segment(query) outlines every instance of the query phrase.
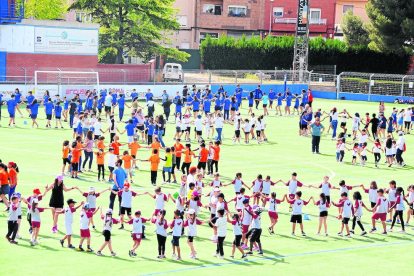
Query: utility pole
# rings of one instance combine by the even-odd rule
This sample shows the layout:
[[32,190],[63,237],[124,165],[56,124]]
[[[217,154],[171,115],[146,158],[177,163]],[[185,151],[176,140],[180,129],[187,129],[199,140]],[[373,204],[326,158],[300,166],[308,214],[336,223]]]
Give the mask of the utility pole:
[[308,67],[309,41],[309,31],[310,9],[310,0],[298,0],[298,6],[297,19],[295,40],[294,57],[293,63],[294,77],[295,82],[297,76],[299,83],[304,83],[304,75],[307,71]]

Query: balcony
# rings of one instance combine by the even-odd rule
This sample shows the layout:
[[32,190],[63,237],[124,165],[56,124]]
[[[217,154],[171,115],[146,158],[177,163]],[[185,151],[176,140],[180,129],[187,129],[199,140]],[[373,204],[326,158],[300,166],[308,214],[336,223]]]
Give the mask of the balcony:
[[[297,20],[297,18],[274,18],[274,24],[296,24]],[[309,25],[326,25],[327,21],[327,19],[310,19]]]
[[24,3],[22,0],[20,3],[10,4],[4,1],[0,1],[0,24],[5,23],[20,23],[24,16]]

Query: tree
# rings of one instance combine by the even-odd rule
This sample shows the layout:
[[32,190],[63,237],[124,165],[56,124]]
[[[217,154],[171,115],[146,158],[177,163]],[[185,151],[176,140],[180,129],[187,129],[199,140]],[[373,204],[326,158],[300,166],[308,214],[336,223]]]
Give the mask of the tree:
[[381,52],[402,54],[409,49],[413,50],[414,26],[414,5],[412,0],[400,0],[396,1],[384,0],[370,0],[366,7],[367,14],[371,21],[372,27],[370,34],[371,41],[370,48]]
[[346,14],[342,17],[341,24],[341,28],[344,34],[344,40],[347,46],[352,46],[367,45],[370,43],[369,34],[362,18],[358,16],[354,15],[352,10],[348,10]]
[[54,20],[62,17],[64,13],[66,13],[68,5],[65,0],[30,0],[25,2],[25,17],[28,18],[32,16],[40,20]]
[[162,55],[168,57],[172,57],[177,60],[186,61],[188,54],[171,47],[171,40],[167,37],[173,31],[179,29],[179,23],[176,21],[177,9],[171,8],[175,0],[78,0],[69,7],[69,9],[80,9],[89,12],[92,16],[93,22],[101,24],[100,37],[100,43],[102,48],[114,48],[116,51],[116,58],[115,63],[120,64],[123,59],[122,52],[127,51],[129,55],[137,56],[148,60],[154,55]]

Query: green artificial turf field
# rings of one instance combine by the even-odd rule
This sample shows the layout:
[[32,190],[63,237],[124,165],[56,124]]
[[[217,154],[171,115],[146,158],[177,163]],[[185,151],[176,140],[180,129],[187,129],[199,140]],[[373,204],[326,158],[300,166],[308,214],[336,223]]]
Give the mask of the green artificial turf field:
[[[167,241],[166,260],[155,259],[158,254],[155,227],[147,223],[146,237],[137,251],[138,257],[130,258],[127,254],[133,243],[130,236],[131,226],[127,226],[125,231],[114,227],[112,239],[116,257],[110,257],[107,247],[103,252],[106,257],[99,257],[92,253],[77,252],[60,246],[59,240],[64,236],[64,216],[59,218],[59,231],[55,234],[51,234],[52,218],[49,209],[42,213],[42,224],[39,237],[40,245],[31,248],[27,221],[23,219],[20,234],[22,238],[17,246],[9,244],[4,237],[7,231],[7,213],[0,212],[0,233],[4,236],[0,241],[1,265],[5,274],[16,275],[22,273],[29,275],[68,275],[144,275],[159,274],[202,275],[222,273],[228,275],[239,275],[249,273],[265,273],[336,275],[373,275],[387,275],[393,270],[406,275],[411,269],[409,265],[402,265],[411,262],[411,251],[414,241],[412,226],[407,227],[407,234],[398,233],[400,225],[395,226],[394,231],[387,236],[376,233],[361,237],[359,227],[351,239],[337,237],[341,225],[335,218],[338,208],[330,208],[328,226],[329,237],[315,236],[318,223],[318,208],[311,203],[302,209],[311,219],[303,222],[307,236],[290,236],[291,230],[287,203],[278,206],[279,220],[275,228],[276,234],[271,236],[266,230],[270,223],[267,212],[262,215],[264,257],[252,256],[246,261],[242,261],[240,252],[236,252],[234,261],[229,258],[233,236],[230,224],[225,242],[225,260],[220,260],[212,257],[216,247],[209,239],[213,234],[208,225],[199,226],[194,244],[199,259],[189,259],[190,250],[186,242],[186,236],[181,238],[182,262],[171,259],[171,235]],[[344,179],[348,185],[365,184],[368,188],[370,180],[376,180],[380,187],[388,187],[389,180],[393,179],[405,189],[412,181],[414,159],[412,155],[413,137],[407,135],[407,150],[403,156],[407,164],[406,168],[386,167],[384,153],[379,168],[374,168],[373,155],[369,154],[367,167],[350,166],[351,152],[346,152],[344,165],[335,162],[335,143],[330,139],[331,135],[324,134],[321,143],[321,155],[311,155],[311,138],[298,136],[298,117],[276,117],[271,110],[272,116],[266,117],[268,142],[259,145],[253,141],[248,145],[232,146],[233,125],[225,125],[224,133],[225,137],[220,156],[219,170],[223,182],[233,179],[237,172],[242,172],[244,182],[250,184],[259,173],[265,176],[270,175],[273,181],[280,179],[287,181],[293,171],[298,172],[298,180],[306,184],[319,184],[325,175],[330,176],[332,185],[338,186],[339,180]],[[3,108],[0,132],[0,158],[5,163],[12,161],[17,163],[20,169],[17,191],[27,198],[35,187],[44,190],[44,186],[53,182],[54,177],[61,172],[61,146],[63,140],[72,138],[72,129],[45,129],[44,111],[40,110],[39,129],[33,129],[24,107],[20,106],[26,118],[17,118],[18,128],[7,128],[7,109]],[[378,111],[378,103],[324,100],[316,99],[313,107],[328,111],[335,106],[341,111],[344,107],[352,114],[357,111],[361,114]],[[94,172],[81,174],[79,181],[65,177],[64,183],[68,187],[77,186],[86,192],[90,186],[95,186],[97,191],[113,186],[109,183],[97,182],[96,164],[94,159]],[[150,182],[149,163],[140,163],[140,171],[135,171],[133,190],[138,192],[147,191],[154,192]],[[148,218],[154,210],[154,200],[147,195],[133,198],[133,210],[141,209],[144,218]],[[103,221],[94,216],[98,231],[92,231],[92,248],[96,251],[104,241],[101,231]],[[79,211],[74,214],[73,243],[77,247],[79,238]],[[308,200],[311,195],[317,199],[321,190],[303,188],[303,200]],[[174,124],[169,122],[165,140],[169,146],[173,144]],[[288,191],[286,187],[279,184],[271,190],[277,192],[279,200]],[[73,198],[79,202],[83,199],[78,191],[64,193],[65,199]],[[98,205],[103,206],[104,210],[108,207],[109,193],[105,193],[98,200]],[[364,210],[363,222],[366,229],[370,229],[371,214]],[[173,193],[179,189],[177,185],[163,185],[164,193]],[[175,204],[167,202],[167,219],[170,223]],[[229,186],[223,189],[227,200],[234,197],[233,187]],[[149,149],[140,149],[137,158],[149,158]],[[339,198],[339,191],[331,190],[332,199],[337,202]],[[50,192],[39,206],[47,207],[50,196]],[[208,218],[208,211],[202,208],[201,219]],[[394,104],[386,104],[386,115],[390,113]],[[363,199],[368,206],[368,195],[364,193]],[[247,108],[242,108],[242,115],[247,115]],[[120,142],[126,142],[127,136],[123,135]],[[160,171],[157,185],[162,183]],[[328,128],[329,119],[322,123]],[[399,266],[394,266],[397,256]],[[202,201],[205,205],[208,201],[203,197]],[[27,206],[23,205],[23,216]],[[162,111],[157,107],[156,114]]]

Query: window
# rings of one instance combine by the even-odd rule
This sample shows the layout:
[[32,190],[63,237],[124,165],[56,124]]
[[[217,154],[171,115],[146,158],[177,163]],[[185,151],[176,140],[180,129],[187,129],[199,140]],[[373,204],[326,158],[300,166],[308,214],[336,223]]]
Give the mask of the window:
[[190,47],[190,43],[182,42],[180,48],[181,49],[189,49]]
[[274,7],[273,10],[273,16],[276,17],[283,17],[283,7]]
[[178,15],[177,17],[177,21],[180,25],[180,27],[187,27],[187,16],[185,15]]
[[354,5],[343,5],[343,14],[344,14],[349,10],[351,10],[353,13],[354,7]]
[[247,12],[247,7],[245,6],[229,6],[228,9],[229,15],[233,15],[237,16],[239,15],[243,15],[245,16]]
[[313,21],[319,21],[321,18],[321,9],[310,9],[310,20]]
[[92,19],[91,15],[84,12],[77,12],[76,10],[75,15],[75,20],[78,22],[90,22]]
[[200,38],[199,36],[200,43],[205,40],[207,35],[208,35],[213,39],[217,39],[219,38],[219,34],[218,33],[210,32],[200,32]]
[[202,11],[203,13],[207,13],[217,15],[221,15],[222,13],[222,5],[212,4],[203,4],[203,8]]

